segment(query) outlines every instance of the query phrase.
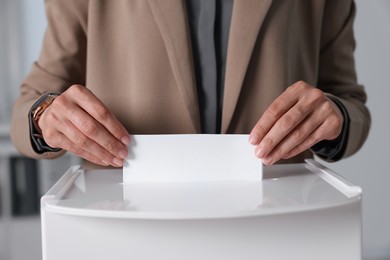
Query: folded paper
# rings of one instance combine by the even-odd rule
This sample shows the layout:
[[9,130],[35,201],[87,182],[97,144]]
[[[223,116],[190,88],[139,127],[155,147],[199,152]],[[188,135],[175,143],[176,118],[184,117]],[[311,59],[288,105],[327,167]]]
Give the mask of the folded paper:
[[123,184],[135,182],[193,182],[216,181],[235,181],[239,180],[260,181],[262,178],[262,165],[261,160],[256,157],[254,153],[254,146],[248,143],[248,135],[221,135],[186,134],[182,135],[133,135],[131,144],[129,146],[129,155],[126,159],[123,171]]

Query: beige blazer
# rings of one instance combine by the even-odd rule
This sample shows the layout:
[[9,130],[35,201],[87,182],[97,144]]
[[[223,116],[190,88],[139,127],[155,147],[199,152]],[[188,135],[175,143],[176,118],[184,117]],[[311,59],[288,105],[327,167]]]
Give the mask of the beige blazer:
[[[58,153],[35,154],[29,141],[28,112],[33,103],[45,92],[62,92],[74,83],[84,84],[109,107],[132,134],[183,133],[200,133],[200,121],[197,91],[185,0],[123,0],[107,1],[69,0],[65,1],[45,0],[48,24],[40,56],[21,86],[21,94],[14,106],[11,125],[11,137],[17,148],[22,154],[37,158],[52,158],[62,154]],[[234,4],[229,38],[222,119],[222,133],[249,133],[270,103],[290,85],[299,80],[303,80],[338,98],[348,110],[351,124],[348,135],[348,144],[344,156],[350,155],[360,148],[367,136],[370,123],[370,114],[365,106],[366,96],[363,87],[357,84],[353,53],[355,45],[353,33],[353,24],[355,9],[352,0],[334,1],[318,0],[314,1],[236,0]],[[297,162],[311,155],[307,152],[291,160]]]

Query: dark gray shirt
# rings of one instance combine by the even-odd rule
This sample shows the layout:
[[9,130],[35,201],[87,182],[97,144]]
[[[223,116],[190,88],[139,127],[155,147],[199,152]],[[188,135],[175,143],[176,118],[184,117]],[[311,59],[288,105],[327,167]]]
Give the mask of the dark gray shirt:
[[220,132],[223,91],[228,38],[232,14],[233,0],[187,0],[187,4],[193,51],[200,109],[201,119],[202,133],[206,133],[215,134]]

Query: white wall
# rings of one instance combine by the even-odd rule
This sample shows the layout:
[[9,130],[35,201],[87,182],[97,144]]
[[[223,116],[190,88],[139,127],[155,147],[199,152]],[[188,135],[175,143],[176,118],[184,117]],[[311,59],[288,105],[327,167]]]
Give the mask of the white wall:
[[[364,233],[364,253],[365,259],[376,260],[390,259],[390,171],[388,166],[390,151],[390,121],[389,117],[390,111],[390,88],[389,84],[390,68],[390,22],[390,0],[376,0],[372,1],[362,0],[356,0],[358,11],[355,28],[357,43],[356,58],[359,81],[365,85],[369,97],[368,104],[372,114],[373,123],[369,138],[361,151],[354,156],[341,162],[327,165],[364,189],[363,211],[364,223],[363,227]],[[45,22],[42,0],[22,0],[24,17],[23,23],[25,28],[24,35],[25,39],[23,49],[25,60],[23,70],[27,72],[32,61],[36,59],[40,48]]]

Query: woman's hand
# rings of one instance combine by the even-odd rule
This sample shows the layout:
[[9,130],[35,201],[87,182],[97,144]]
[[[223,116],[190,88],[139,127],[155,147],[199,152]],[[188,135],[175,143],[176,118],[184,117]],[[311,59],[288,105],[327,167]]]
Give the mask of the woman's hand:
[[96,164],[103,165],[112,165],[118,167],[123,166],[123,160],[128,155],[127,146],[130,142],[130,136],[128,132],[116,118],[98,98],[89,90],[85,87],[80,85],[72,85],[69,89],[56,98],[53,102],[44,112],[37,123],[42,131],[43,138],[48,145],[54,148],[61,148]]
[[318,142],[324,140],[332,140],[337,138],[341,132],[344,118],[341,112],[335,103],[331,100],[320,90],[304,82],[300,81],[292,85],[273,102],[265,112],[251,132],[250,137],[250,143],[256,146],[256,155],[263,160],[264,165],[270,165],[281,159],[288,159],[308,149]]

